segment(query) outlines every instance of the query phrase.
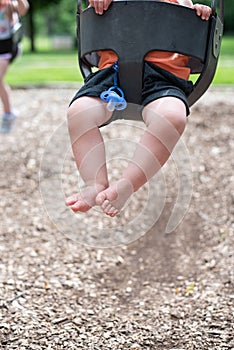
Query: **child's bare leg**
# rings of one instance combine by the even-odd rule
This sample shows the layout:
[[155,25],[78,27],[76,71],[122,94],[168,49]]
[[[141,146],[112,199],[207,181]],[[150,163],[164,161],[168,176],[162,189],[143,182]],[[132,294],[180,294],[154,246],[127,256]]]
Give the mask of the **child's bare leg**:
[[95,199],[98,193],[108,187],[108,180],[105,157],[105,149],[103,139],[98,126],[100,126],[110,118],[111,113],[107,111],[106,106],[100,99],[92,97],[81,97],[72,103],[68,111],[68,125],[72,146],[73,152],[78,170],[86,186],[85,188],[72,196],[66,199],[66,205],[70,206],[73,211],[85,212],[95,205]]
[[135,192],[157,173],[159,169],[163,166],[168,159],[174,147],[182,134],[186,124],[186,109],[184,103],[179,99],[172,97],[166,97],[152,102],[145,107],[143,111],[143,118],[146,124],[147,128],[140,141],[137,147],[133,158],[124,172],[121,179],[103,191],[99,193],[96,199],[96,203],[101,206],[102,210],[109,216],[115,216],[122,208],[133,192]]
[[10,101],[9,97],[10,89],[8,85],[4,83],[4,78],[8,68],[9,64],[8,60],[0,60],[0,97],[2,101],[4,112],[5,113],[9,113],[11,112]]

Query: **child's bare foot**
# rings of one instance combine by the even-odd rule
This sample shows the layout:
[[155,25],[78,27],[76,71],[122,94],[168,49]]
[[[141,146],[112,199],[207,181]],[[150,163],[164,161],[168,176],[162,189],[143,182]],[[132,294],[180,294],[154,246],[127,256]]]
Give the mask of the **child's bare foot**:
[[68,206],[75,212],[86,212],[96,205],[96,201],[95,201],[97,194],[105,189],[106,188],[102,185],[95,185],[91,186],[88,186],[76,194],[67,198],[65,203]]
[[100,206],[104,213],[112,217],[116,216],[124,206],[126,202],[134,192],[131,183],[125,179],[120,179],[120,180],[112,184],[106,189],[102,191],[97,195],[96,200],[96,204]]

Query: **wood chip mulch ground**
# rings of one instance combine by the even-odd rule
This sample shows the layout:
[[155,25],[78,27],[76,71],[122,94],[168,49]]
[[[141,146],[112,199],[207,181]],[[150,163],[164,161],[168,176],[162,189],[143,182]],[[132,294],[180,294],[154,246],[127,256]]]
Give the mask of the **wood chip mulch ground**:
[[[130,201],[124,213],[113,220],[106,218],[96,207],[86,214],[73,215],[64,207],[64,198],[76,190],[79,182],[66,133],[66,108],[76,89],[65,88],[17,89],[12,91],[12,97],[19,116],[11,135],[0,135],[0,340],[0,349],[40,350],[44,349],[89,350],[219,350],[234,349],[234,162],[234,104],[232,88],[211,88],[199,102],[192,108],[181,148],[163,169],[161,174]],[[141,132],[144,125],[137,123],[127,125],[121,123],[102,129],[108,146],[108,164],[112,178],[117,178]],[[174,229],[169,233],[165,232],[176,201],[181,205],[174,218]],[[179,190],[182,195],[178,201]]]

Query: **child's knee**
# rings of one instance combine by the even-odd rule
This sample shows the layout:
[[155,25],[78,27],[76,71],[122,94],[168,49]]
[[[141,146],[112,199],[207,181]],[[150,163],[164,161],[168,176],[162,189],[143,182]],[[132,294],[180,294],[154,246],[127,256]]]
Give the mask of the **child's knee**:
[[170,103],[160,103],[160,101],[154,101],[151,106],[145,108],[143,116],[146,126],[154,129],[158,129],[159,127],[164,125],[164,127],[168,126],[172,126],[178,133],[182,134],[185,128],[187,119],[186,112],[186,108],[185,104],[181,101],[177,99],[169,100]]
[[74,114],[73,108],[72,105],[70,106],[69,107],[67,111],[67,118],[69,122],[70,120]]
[[91,127],[100,126],[110,118],[110,115],[108,115],[107,110],[104,103],[100,99],[92,97],[88,97],[84,96],[79,98],[72,103],[68,109],[67,116],[69,124],[72,120],[81,125],[88,125]]
[[167,115],[165,115],[165,117],[174,127],[180,134],[182,134],[185,128],[187,119],[186,112],[180,111],[182,110],[176,110],[178,111],[173,111]]
[[83,99],[78,99],[74,101],[73,102],[69,107],[67,112],[67,116],[68,120],[69,121],[75,118],[77,121],[79,117],[80,118],[81,118],[83,113],[81,112],[85,111],[85,105],[82,100]]
[[67,112],[68,126],[69,132],[72,142],[76,141],[79,138],[86,135],[90,131],[102,125],[110,118],[111,114],[107,111],[106,106],[100,99],[92,97],[88,97],[84,96],[77,99],[70,105]]
[[69,107],[67,113],[68,128],[69,130],[71,136],[72,134],[72,139],[76,139],[83,135],[91,128],[93,128],[93,124],[92,120],[88,114],[86,105],[79,99],[76,99]]
[[74,101],[69,107],[67,113],[68,126],[70,133],[74,134],[77,138],[84,134],[91,129],[93,129],[96,125],[95,121],[92,115],[88,109],[87,105],[81,98]]

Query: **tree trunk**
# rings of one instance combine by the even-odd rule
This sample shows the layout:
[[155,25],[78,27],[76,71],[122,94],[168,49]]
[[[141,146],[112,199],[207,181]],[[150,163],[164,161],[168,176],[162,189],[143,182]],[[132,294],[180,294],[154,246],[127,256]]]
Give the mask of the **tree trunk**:
[[31,52],[36,52],[35,43],[35,34],[34,17],[34,8],[33,3],[34,2],[30,1],[29,16],[29,33],[31,49]]

